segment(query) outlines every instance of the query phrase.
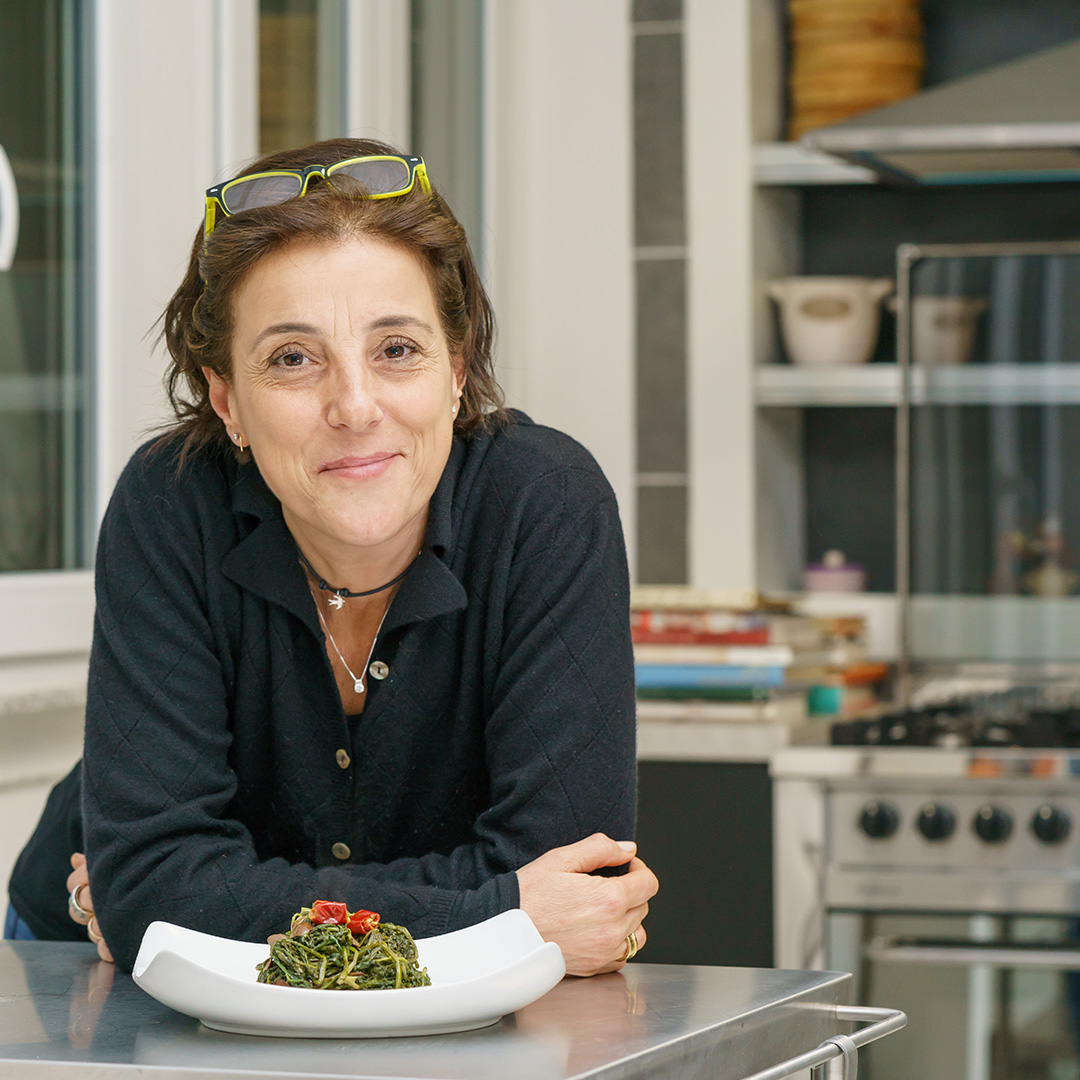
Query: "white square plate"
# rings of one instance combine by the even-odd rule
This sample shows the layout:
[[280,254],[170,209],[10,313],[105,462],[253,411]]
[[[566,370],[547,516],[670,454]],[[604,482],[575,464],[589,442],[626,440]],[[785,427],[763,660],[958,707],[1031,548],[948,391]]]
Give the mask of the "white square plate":
[[228,1032],[269,1036],[338,1038],[403,1036],[463,1031],[486,1026],[539,998],[558,983],[566,972],[559,945],[544,942],[525,912],[514,909],[466,929],[417,941],[420,965],[428,970],[432,986],[388,990],[346,991],[314,990],[257,983],[256,965],[269,956],[269,946],[216,937],[159,921],[146,928],[132,976],[139,987],[164,1004],[199,1020],[208,1027]]

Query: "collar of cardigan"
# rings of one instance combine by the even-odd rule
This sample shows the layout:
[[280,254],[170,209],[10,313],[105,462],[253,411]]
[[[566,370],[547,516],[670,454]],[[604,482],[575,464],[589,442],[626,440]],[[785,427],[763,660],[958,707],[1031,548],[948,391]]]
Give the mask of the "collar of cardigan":
[[[232,490],[232,513],[258,519],[254,527],[242,526],[239,531],[246,534],[223,559],[222,572],[237,585],[293,613],[319,635],[317,611],[295,551],[295,544],[283,518],[279,501],[267,487],[253,461],[236,464]],[[445,560],[453,545],[455,494],[467,450],[462,440],[455,438],[447,464],[431,499],[423,549],[398,590],[381,630],[383,634],[406,624],[431,619],[466,608],[468,599],[464,588]]]

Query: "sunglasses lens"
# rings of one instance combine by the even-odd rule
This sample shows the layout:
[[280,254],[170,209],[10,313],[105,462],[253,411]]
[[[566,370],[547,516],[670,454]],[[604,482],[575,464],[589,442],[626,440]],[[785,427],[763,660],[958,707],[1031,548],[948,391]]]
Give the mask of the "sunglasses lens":
[[400,191],[409,186],[410,168],[404,161],[391,159],[379,160],[363,160],[344,164],[331,168],[327,173],[332,176],[346,175],[360,183],[369,195],[385,194]]
[[299,177],[291,175],[276,175],[237,180],[224,191],[224,202],[229,213],[234,214],[249,209],[279,204],[297,196],[301,189],[301,181]]

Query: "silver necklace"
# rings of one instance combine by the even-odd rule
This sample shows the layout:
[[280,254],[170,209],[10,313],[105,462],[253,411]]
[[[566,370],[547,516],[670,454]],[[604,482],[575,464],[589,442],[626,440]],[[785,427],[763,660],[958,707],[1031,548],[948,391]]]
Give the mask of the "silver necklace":
[[[354,692],[359,695],[365,693],[365,688],[362,676],[358,677],[349,666],[337,644],[325,620],[319,607],[317,595],[311,590],[320,622],[334,650],[346,671],[353,680]],[[382,616],[366,660],[361,671],[366,672],[371,660],[378,637],[389,609],[389,605]]]

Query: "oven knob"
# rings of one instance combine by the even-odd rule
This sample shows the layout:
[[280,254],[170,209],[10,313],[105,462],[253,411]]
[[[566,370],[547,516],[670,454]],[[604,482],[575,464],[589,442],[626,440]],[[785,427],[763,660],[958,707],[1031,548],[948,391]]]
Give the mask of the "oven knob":
[[890,837],[896,832],[899,822],[899,816],[896,810],[890,805],[885,803],[871,802],[864,807],[859,819],[859,826],[866,835],[873,839],[884,839]]
[[933,803],[928,803],[922,809],[918,817],[917,824],[919,830],[926,839],[933,841],[939,841],[949,838],[955,829],[955,815],[948,807]]
[[1031,823],[1032,830],[1039,840],[1049,844],[1062,842],[1068,835],[1072,826],[1069,817],[1062,811],[1048,804],[1044,804],[1036,812]]
[[1011,815],[1001,808],[990,805],[985,805],[977,813],[974,820],[974,830],[981,840],[988,843],[1001,843],[1008,839],[1012,831],[1013,824]]

